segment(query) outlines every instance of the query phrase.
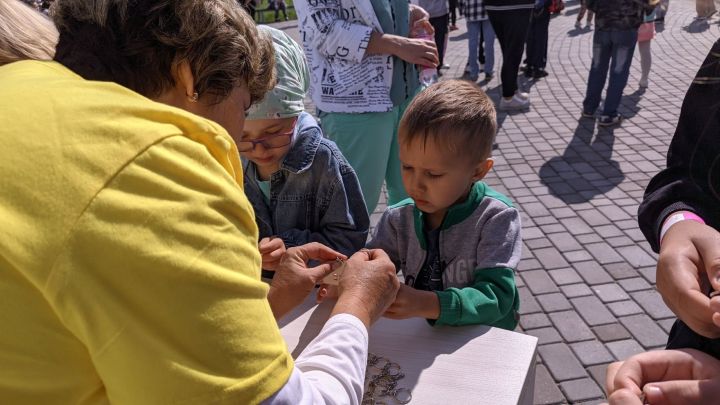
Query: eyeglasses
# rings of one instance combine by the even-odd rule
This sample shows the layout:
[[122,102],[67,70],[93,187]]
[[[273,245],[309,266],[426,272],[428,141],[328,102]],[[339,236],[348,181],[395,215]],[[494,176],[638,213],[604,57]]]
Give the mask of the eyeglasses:
[[242,153],[246,152],[250,152],[254,150],[256,145],[261,144],[266,149],[273,149],[283,147],[289,145],[293,134],[296,121],[295,119],[292,124],[290,129],[286,132],[266,136],[253,140],[241,141],[237,143],[238,151]]

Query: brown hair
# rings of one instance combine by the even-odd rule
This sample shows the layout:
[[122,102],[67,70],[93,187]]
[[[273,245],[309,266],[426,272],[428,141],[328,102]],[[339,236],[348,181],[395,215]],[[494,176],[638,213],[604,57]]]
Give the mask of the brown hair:
[[452,153],[462,153],[479,161],[489,158],[497,128],[495,107],[489,97],[475,84],[461,80],[449,80],[434,84],[416,96],[405,111],[399,127],[399,141],[406,145],[420,138],[425,142],[431,138],[439,145],[447,147]]
[[233,0],[57,0],[51,10],[60,33],[56,59],[87,79],[114,81],[153,99],[175,85],[171,72],[178,63],[187,60],[193,73],[195,88],[200,95],[211,95],[218,102],[227,97],[232,89],[245,82],[253,100],[261,99],[274,83],[274,60],[272,43],[270,37],[259,34],[251,17]]
[[0,0],[0,65],[26,59],[39,60],[52,60],[59,34],[51,20],[29,6],[17,0]]

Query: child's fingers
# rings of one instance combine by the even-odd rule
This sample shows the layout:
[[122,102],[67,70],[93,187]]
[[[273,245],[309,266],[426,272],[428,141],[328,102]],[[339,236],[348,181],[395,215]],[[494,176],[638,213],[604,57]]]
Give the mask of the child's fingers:
[[281,251],[281,253],[285,251],[284,246],[282,239],[276,238],[268,241],[264,244],[259,246],[260,254],[270,254],[277,251]]

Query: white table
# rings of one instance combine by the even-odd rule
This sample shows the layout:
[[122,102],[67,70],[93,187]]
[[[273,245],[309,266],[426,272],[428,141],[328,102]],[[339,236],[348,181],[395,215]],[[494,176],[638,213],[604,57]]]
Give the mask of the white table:
[[[423,319],[394,320],[382,318],[370,330],[370,352],[389,359],[400,365],[405,376],[397,385],[412,390],[412,404],[444,404],[449,405],[472,404],[533,404],[535,362],[537,338],[527,335],[486,326],[443,327],[432,327]],[[295,359],[319,332],[327,319],[331,310],[330,302],[316,306],[313,293],[304,303],[282,319],[279,323],[283,335]]]

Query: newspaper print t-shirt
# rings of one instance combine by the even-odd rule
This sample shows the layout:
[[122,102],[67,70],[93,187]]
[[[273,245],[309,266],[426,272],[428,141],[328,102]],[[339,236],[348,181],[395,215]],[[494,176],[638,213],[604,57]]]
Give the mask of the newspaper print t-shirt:
[[373,31],[383,32],[370,2],[365,0],[296,0],[295,5],[299,17],[304,50],[307,57],[311,75],[311,98],[320,111],[354,113],[390,111],[393,107],[390,91],[393,75],[393,57],[389,55],[365,55]]

